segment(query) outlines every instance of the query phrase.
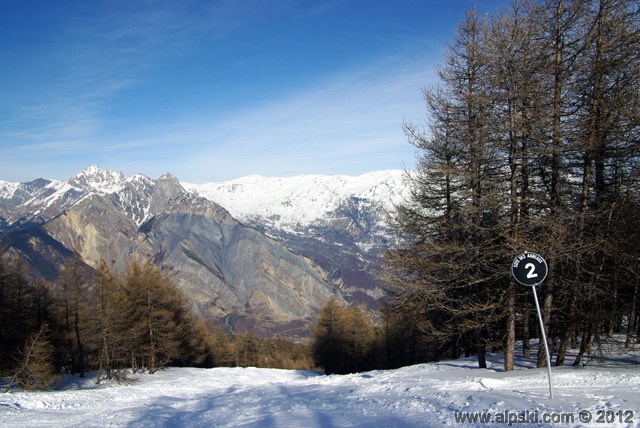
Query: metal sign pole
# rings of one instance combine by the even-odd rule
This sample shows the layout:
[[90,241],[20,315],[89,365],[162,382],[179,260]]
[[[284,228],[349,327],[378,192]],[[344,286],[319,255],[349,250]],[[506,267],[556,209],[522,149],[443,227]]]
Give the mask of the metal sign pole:
[[514,278],[521,284],[532,287],[533,294],[536,306],[541,332],[543,342],[545,349],[549,386],[550,398],[553,399],[553,394],[551,370],[551,360],[543,321],[540,307],[537,295],[536,286],[544,281],[548,272],[548,267],[545,260],[539,255],[532,252],[526,251],[515,258],[511,267]]
[[537,310],[541,333],[545,349],[546,359],[546,363],[548,374],[549,388],[550,398],[553,399],[552,377],[551,372],[551,363],[549,350],[546,335],[540,307],[535,286],[532,287],[533,294]]

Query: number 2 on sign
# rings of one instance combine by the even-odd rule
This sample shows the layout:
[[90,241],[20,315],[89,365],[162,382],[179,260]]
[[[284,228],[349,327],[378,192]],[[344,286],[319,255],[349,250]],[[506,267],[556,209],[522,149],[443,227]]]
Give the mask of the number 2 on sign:
[[535,278],[539,276],[537,275],[539,274],[535,273],[535,265],[532,263],[529,263],[525,264],[525,269],[528,269],[528,272],[526,276],[528,278]]

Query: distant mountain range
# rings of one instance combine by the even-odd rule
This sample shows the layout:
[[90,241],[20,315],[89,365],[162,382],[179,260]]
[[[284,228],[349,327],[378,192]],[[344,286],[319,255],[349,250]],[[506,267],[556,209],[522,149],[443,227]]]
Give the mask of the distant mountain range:
[[171,270],[177,283],[201,315],[211,317],[233,331],[251,331],[261,336],[285,335],[290,337],[307,336],[321,306],[331,296],[373,306],[382,294],[377,276],[382,251],[394,243],[394,238],[387,225],[386,216],[407,193],[402,170],[379,171],[355,177],[310,175],[282,178],[251,176],[221,183],[197,184],[183,183],[168,173],[154,181],[140,174],[127,177],[120,173],[91,166],[68,180],[50,180],[41,178],[25,183],[0,182],[0,243],[7,253],[19,254],[35,274],[55,281],[61,263],[77,254],[89,267],[95,267],[102,258],[117,272],[121,272],[132,258],[151,259]]

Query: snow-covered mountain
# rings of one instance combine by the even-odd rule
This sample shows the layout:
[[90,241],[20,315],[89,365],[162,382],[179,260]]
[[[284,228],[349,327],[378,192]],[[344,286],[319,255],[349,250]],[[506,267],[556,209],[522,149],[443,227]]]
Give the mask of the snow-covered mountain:
[[[254,175],[219,183],[196,184],[179,182],[184,188],[224,207],[238,220],[256,225],[262,225],[270,229],[293,233],[302,233],[305,227],[324,222],[327,218],[350,202],[365,207],[372,207],[380,213],[391,212],[394,206],[405,198],[407,190],[404,181],[405,172],[401,170],[387,170],[368,173],[358,176],[347,176],[305,175],[289,177],[265,177]],[[16,221],[16,215],[39,215],[73,206],[91,195],[121,194],[123,208],[142,224],[148,214],[148,205],[137,205],[127,196],[127,189],[131,187],[138,190],[152,186],[152,180],[140,173],[126,178],[121,172],[106,170],[93,165],[67,180],[52,180],[41,178],[25,183],[13,183],[0,180],[0,208],[8,221]],[[386,228],[384,216],[377,216],[375,226]]]
[[171,173],[154,180],[139,174],[127,178],[121,173],[92,166],[66,180],[37,179],[26,183],[0,182],[0,244],[11,252],[19,252],[33,270],[54,279],[61,263],[74,254],[79,254],[87,265],[94,267],[104,258],[117,271],[124,269],[132,256],[153,260],[172,268],[178,281],[192,298],[198,310],[212,314],[233,329],[241,325],[253,328],[258,317],[271,326],[264,332],[308,329],[310,321],[328,296],[335,293],[351,301],[374,304],[382,293],[376,278],[381,251],[387,247],[392,236],[386,224],[387,214],[405,193],[401,171],[381,171],[356,177],[338,176],[306,176],[283,178],[247,177],[225,183],[200,185],[181,183]]
[[92,195],[104,196],[110,194],[117,194],[122,208],[138,225],[146,220],[149,214],[150,195],[148,189],[153,188],[153,181],[140,173],[127,178],[122,173],[103,169],[93,165],[67,180],[50,180],[41,178],[25,183],[12,183],[0,181],[0,216],[4,217],[7,222],[12,223],[18,221],[24,222],[36,218],[47,220],[65,210],[73,207]]
[[197,184],[183,183],[186,188],[225,207],[235,218],[284,242],[297,252],[310,258],[327,270],[349,300],[374,305],[382,293],[378,279],[381,252],[395,242],[396,238],[388,226],[388,215],[393,212],[394,206],[406,199],[408,195],[408,188],[405,182],[405,172],[401,170],[386,170],[367,173],[359,176],[344,176],[303,175],[290,177],[276,177],[248,176],[235,180],[218,183]]
[[[303,233],[303,228],[321,222],[344,205],[345,201],[361,201],[384,211],[392,210],[394,204],[401,202],[405,192],[404,179],[404,172],[400,170],[387,170],[368,173],[358,176],[344,176],[304,175],[289,177],[265,177],[254,175],[220,183],[195,184],[183,183],[186,188],[222,205],[240,220],[252,223],[261,223],[271,228],[293,233]],[[384,218],[377,218],[378,226],[386,226],[383,222]]]

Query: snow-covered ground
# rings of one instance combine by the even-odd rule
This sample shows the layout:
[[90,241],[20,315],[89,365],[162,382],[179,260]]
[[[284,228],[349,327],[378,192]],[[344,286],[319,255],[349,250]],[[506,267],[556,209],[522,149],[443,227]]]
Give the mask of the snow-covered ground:
[[474,358],[417,365],[389,371],[377,371],[341,376],[324,376],[321,372],[247,368],[216,368],[212,369],[170,368],[151,375],[138,375],[132,384],[103,383],[97,386],[91,378],[66,377],[58,390],[47,392],[15,392],[0,394],[0,427],[214,427],[392,427],[487,426],[479,419],[473,424],[466,417],[491,418],[489,422],[504,426],[640,426],[640,351],[610,356],[600,362],[592,358],[586,366],[553,368],[554,399],[549,399],[547,370],[533,368],[533,360],[520,360],[514,372],[504,372],[500,355],[489,355],[490,369],[478,369]]

